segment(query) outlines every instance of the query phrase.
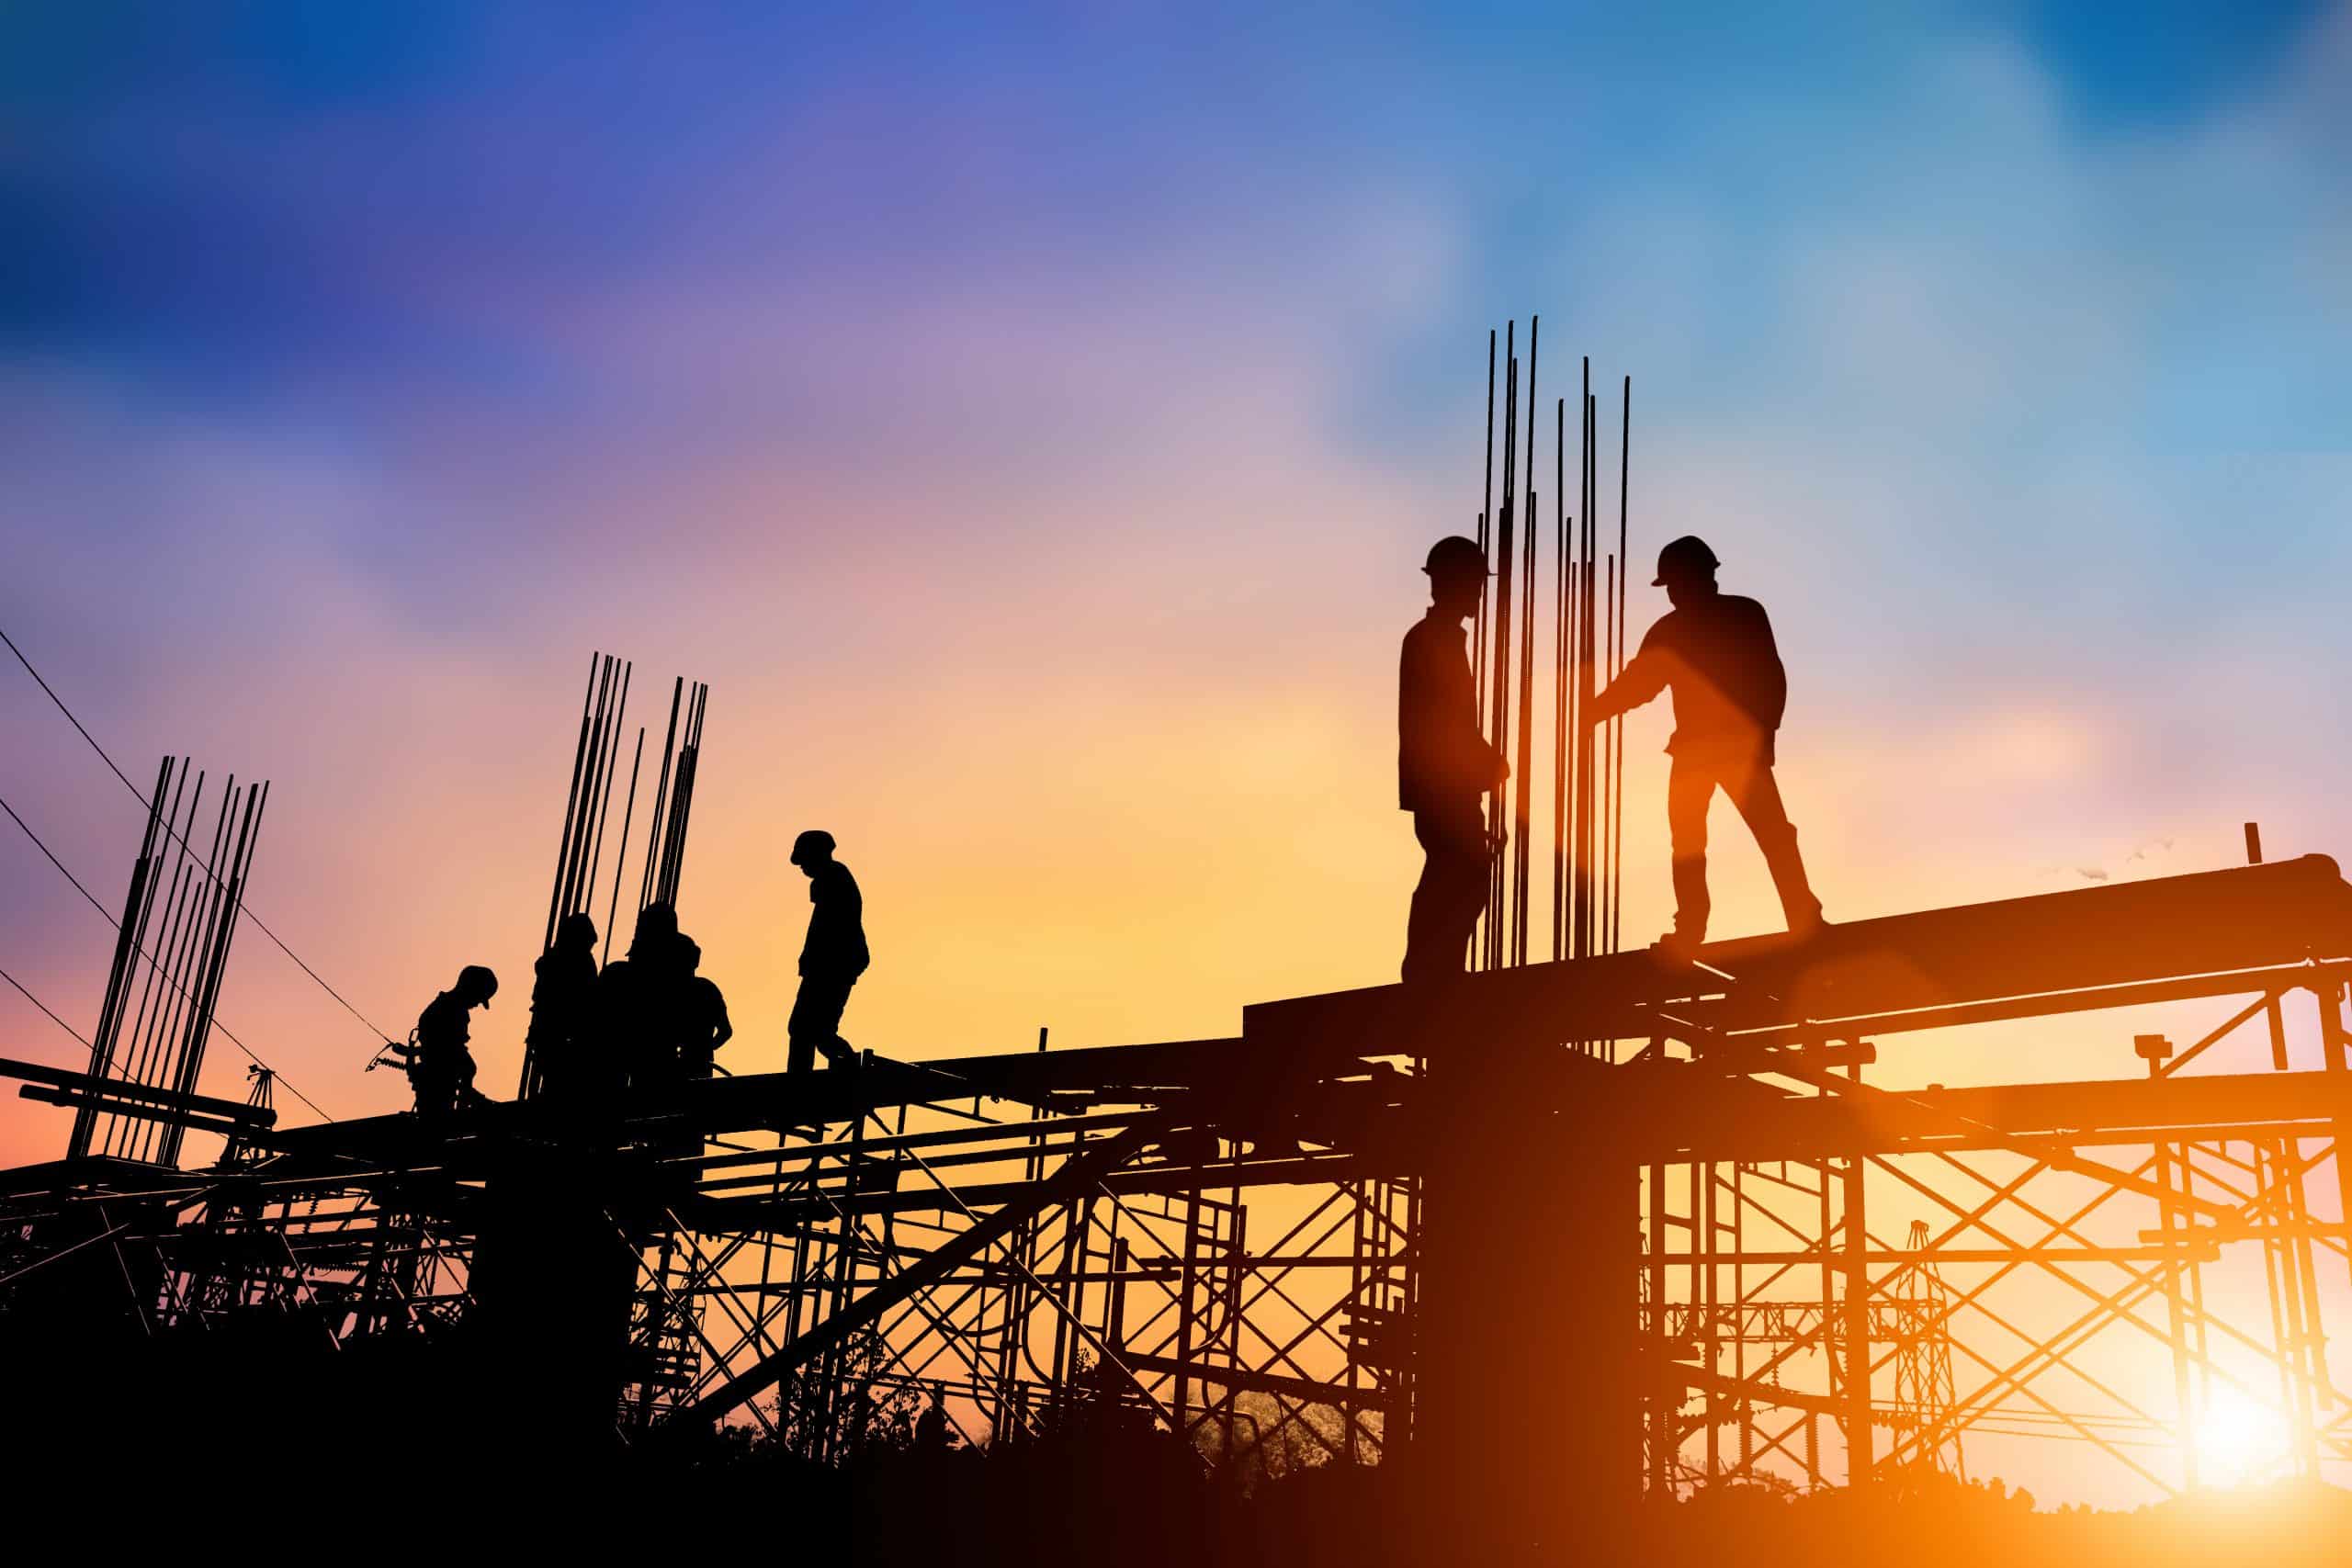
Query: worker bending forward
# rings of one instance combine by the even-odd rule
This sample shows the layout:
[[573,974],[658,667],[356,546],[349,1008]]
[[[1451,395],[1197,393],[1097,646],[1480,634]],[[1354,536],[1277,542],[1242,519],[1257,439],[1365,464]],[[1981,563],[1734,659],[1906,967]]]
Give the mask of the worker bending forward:
[[1468,942],[1487,904],[1492,859],[1499,844],[1487,831],[1482,807],[1484,796],[1509,777],[1509,766],[1480,730],[1473,677],[1466,650],[1464,624],[1478,609],[1487,571],[1484,552],[1474,540],[1457,536],[1442,539],[1429,552],[1424,569],[1430,579],[1430,607],[1402,640],[1398,691],[1399,808],[1410,812],[1426,863],[1411,900],[1402,976],[1408,983],[1463,973]]
[[1719,560],[1704,541],[1686,535],[1661,550],[1654,586],[1665,586],[1673,608],[1648,630],[1635,657],[1588,709],[1588,720],[1597,725],[1671,689],[1677,726],[1667,746],[1670,762],[1667,801],[1676,909],[1674,927],[1659,945],[1686,953],[1704,941],[1711,907],[1705,866],[1709,806],[1718,787],[1729,796],[1754,835],[1770,870],[1791,932],[1809,936],[1822,925],[1822,909],[1811,888],[1773,772],[1775,735],[1786,706],[1786,677],[1766,612],[1755,599],[1721,593],[1716,581]]
[[473,1086],[477,1067],[469,1047],[470,1010],[488,1006],[499,985],[493,972],[481,965],[465,965],[452,987],[437,994],[422,1012],[409,1045],[392,1049],[405,1058],[405,1067],[415,1099],[415,1113],[425,1120],[444,1120],[481,1101]]

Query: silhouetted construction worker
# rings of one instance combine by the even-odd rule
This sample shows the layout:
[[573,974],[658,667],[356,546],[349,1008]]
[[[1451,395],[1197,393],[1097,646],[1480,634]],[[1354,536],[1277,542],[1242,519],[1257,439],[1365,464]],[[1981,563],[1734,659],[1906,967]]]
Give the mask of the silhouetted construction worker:
[[1786,676],[1765,610],[1753,599],[1723,594],[1716,584],[1717,557],[1702,539],[1685,535],[1662,548],[1654,586],[1664,586],[1674,608],[1651,627],[1635,657],[1587,712],[1595,725],[1671,689],[1677,727],[1666,748],[1671,759],[1667,802],[1677,908],[1674,927],[1660,945],[1687,952],[1705,938],[1710,908],[1705,865],[1708,807],[1717,787],[1730,797],[1755,836],[1772,876],[1790,931],[1809,936],[1822,925],[1822,908],[1810,887],[1773,772],[1774,739],[1786,705]]
[[440,1120],[480,1100],[472,1088],[476,1066],[469,1047],[470,1009],[488,1006],[499,985],[493,972],[482,965],[467,965],[451,988],[438,993],[422,1012],[406,1055],[406,1069],[415,1098],[415,1111],[420,1117]]
[[862,923],[862,893],[848,869],[833,858],[835,840],[824,830],[807,830],[797,837],[789,859],[809,878],[812,910],[799,963],[800,987],[788,1024],[788,1072],[813,1070],[815,1055],[820,1050],[836,1068],[855,1066],[855,1053],[839,1034],[839,1022],[853,986],[869,965],[870,957]]
[[685,975],[678,1013],[680,1034],[679,1059],[682,1077],[697,1080],[711,1077],[715,1068],[715,1052],[731,1039],[732,1031],[723,995],[713,980],[697,974],[702,952],[694,941],[682,935],[679,939],[679,952]]
[[1411,899],[1403,976],[1408,983],[1463,972],[1467,944],[1487,901],[1491,861],[1498,846],[1486,826],[1482,799],[1510,776],[1508,763],[1481,733],[1464,626],[1478,610],[1487,572],[1484,553],[1475,540],[1457,536],[1439,540],[1425,559],[1432,605],[1403,639],[1398,686],[1399,808],[1410,812],[1426,863]]
[[590,916],[582,911],[568,915],[558,928],[555,944],[537,960],[526,1039],[537,1094],[560,1096],[571,1087],[569,1080],[582,1070],[582,1053],[597,1048],[586,1038],[590,1031],[598,971],[594,954],[599,935]]
[[663,1086],[674,1076],[676,1008],[683,976],[675,911],[666,903],[653,902],[640,909],[627,956],[605,965],[597,984],[595,1028],[604,1047],[597,1054],[598,1092],[612,1097],[628,1088],[642,1091]]

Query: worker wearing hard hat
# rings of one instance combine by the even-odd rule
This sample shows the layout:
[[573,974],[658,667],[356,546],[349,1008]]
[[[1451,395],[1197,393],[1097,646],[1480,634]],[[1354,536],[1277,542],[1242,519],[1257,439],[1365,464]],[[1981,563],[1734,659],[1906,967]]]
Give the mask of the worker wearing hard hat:
[[1492,859],[1499,844],[1489,833],[1481,803],[1509,777],[1509,764],[1481,732],[1464,625],[1479,608],[1488,570],[1483,550],[1474,540],[1457,536],[1442,539],[1430,550],[1423,570],[1430,578],[1430,607],[1402,640],[1398,693],[1399,807],[1410,812],[1426,863],[1411,899],[1403,976],[1409,983],[1463,972],[1468,942],[1487,900]]
[[1664,586],[1673,608],[1650,628],[1634,659],[1587,709],[1587,720],[1597,725],[1671,688],[1677,727],[1666,748],[1670,757],[1668,809],[1676,909],[1674,928],[1660,945],[1687,953],[1704,940],[1710,909],[1705,863],[1708,807],[1718,787],[1730,797],[1758,842],[1792,933],[1811,936],[1822,924],[1821,906],[1811,888],[1773,772],[1775,735],[1786,706],[1786,677],[1766,612],[1754,599],[1721,593],[1716,581],[1719,560],[1703,540],[1685,535],[1661,549],[1654,586]]
[[862,894],[847,867],[833,857],[836,843],[829,832],[815,829],[797,835],[789,860],[809,878],[812,910],[799,963],[800,986],[788,1023],[787,1072],[803,1073],[811,1070],[820,1051],[834,1068],[855,1066],[856,1052],[838,1034],[839,1023],[854,983],[869,965],[870,956],[862,923]]
[[405,1066],[415,1098],[415,1111],[422,1119],[441,1120],[481,1101],[472,1087],[477,1067],[469,1047],[470,1010],[488,1006],[499,986],[494,973],[483,965],[466,965],[450,989],[438,993],[422,1012],[409,1045],[392,1049],[405,1059]]

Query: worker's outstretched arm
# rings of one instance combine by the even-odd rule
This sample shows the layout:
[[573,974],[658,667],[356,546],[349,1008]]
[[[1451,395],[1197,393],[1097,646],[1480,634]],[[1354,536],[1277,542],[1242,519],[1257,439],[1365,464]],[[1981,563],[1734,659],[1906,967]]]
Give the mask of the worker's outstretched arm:
[[1607,689],[1597,695],[1586,711],[1587,723],[1597,725],[1656,698],[1667,684],[1671,671],[1666,653],[1651,646],[1656,635],[1656,627],[1645,637],[1642,648]]

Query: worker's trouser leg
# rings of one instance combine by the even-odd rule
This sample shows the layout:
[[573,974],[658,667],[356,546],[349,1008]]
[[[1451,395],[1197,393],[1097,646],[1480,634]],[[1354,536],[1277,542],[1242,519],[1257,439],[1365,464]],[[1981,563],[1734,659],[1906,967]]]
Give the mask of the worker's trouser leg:
[[832,980],[819,976],[803,976],[787,1027],[789,1047],[786,1071],[794,1073],[813,1070],[815,1055],[820,1051],[837,1066],[851,1053],[838,1034],[839,1024],[854,980]]
[[1672,883],[1676,902],[1674,934],[1677,941],[1694,945],[1704,939],[1711,910],[1706,868],[1709,806],[1718,781],[1715,768],[1678,755],[1670,761],[1667,796]]
[[1798,846],[1797,832],[1789,820],[1770,763],[1759,762],[1724,778],[1724,787],[1760,847],[1782,908],[1786,926],[1791,931],[1804,931],[1819,924],[1823,908],[1812,891]]
[[429,1120],[447,1120],[454,1112],[459,1101],[458,1081],[454,1074],[444,1068],[427,1074],[412,1076],[415,1112],[420,1118]]
[[1668,788],[1668,810],[1677,910],[1674,933],[1679,942],[1692,944],[1704,938],[1711,907],[1706,877],[1707,809],[1719,784],[1730,797],[1757,840],[1771,874],[1789,930],[1804,931],[1819,923],[1822,908],[1810,888],[1798,847],[1796,830],[1789,821],[1770,763],[1759,759],[1691,759],[1677,756],[1672,760]]
[[1463,806],[1414,813],[1415,834],[1425,853],[1424,869],[1412,897],[1402,976],[1408,982],[1463,973],[1469,941],[1488,897],[1489,864],[1483,818],[1475,798]]

